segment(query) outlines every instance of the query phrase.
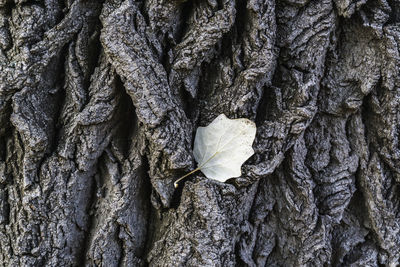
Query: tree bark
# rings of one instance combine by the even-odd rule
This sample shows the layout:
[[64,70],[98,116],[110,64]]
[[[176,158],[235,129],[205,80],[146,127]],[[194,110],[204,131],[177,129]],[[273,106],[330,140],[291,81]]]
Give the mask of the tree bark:
[[[400,3],[394,0],[162,0],[0,0],[0,266],[398,266],[400,257]],[[207,125],[222,112],[230,118],[244,117],[257,122],[255,153],[242,167],[242,176],[222,183],[208,179],[200,172],[190,176],[175,190],[174,181],[197,166],[191,153],[196,127]]]

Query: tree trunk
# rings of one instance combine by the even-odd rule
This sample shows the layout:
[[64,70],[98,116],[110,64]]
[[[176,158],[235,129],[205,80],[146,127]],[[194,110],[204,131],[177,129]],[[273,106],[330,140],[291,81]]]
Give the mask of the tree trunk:
[[[142,0],[0,0],[0,266],[271,266],[397,266],[400,255],[400,3],[396,0]],[[256,153],[242,167],[242,176],[222,183],[208,179],[200,172],[190,176],[175,190],[173,182],[197,166],[191,153],[196,127],[207,125],[222,112],[230,118],[246,117],[257,123],[257,134],[253,147]]]

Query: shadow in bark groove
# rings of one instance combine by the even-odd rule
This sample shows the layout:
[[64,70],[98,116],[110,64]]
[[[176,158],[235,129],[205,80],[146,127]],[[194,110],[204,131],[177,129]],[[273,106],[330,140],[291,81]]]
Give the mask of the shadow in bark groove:
[[[183,3],[181,8],[182,10],[181,22],[175,36],[176,42],[177,43],[179,44],[183,39],[189,28],[188,20],[190,19],[191,15],[194,6],[194,2],[197,0],[188,0]],[[173,0],[176,1],[182,1],[180,0]]]
[[[98,190],[97,189],[99,185],[98,183],[98,179],[95,179],[95,176],[98,175],[96,171],[96,173],[94,176],[89,178],[93,181],[91,186],[92,190],[89,200],[89,204],[87,205],[88,209],[87,211],[88,215],[87,224],[87,230],[82,241],[82,247],[76,258],[77,266],[85,266],[86,258],[90,245],[91,237],[91,233],[92,227],[94,224],[94,216],[96,208],[92,206],[96,203],[97,195]],[[99,170],[100,163],[103,156],[104,155],[100,156],[97,164],[98,166],[97,170]],[[105,153],[104,151],[103,154]]]
[[56,118],[53,129],[54,133],[49,147],[50,153],[52,153],[56,151],[58,145],[58,141],[60,140],[62,128],[62,122],[60,121],[63,109],[66,102],[66,93],[63,87],[65,83],[65,72],[66,70],[65,65],[67,61],[69,42],[61,50],[61,54],[58,69],[59,76],[57,80],[58,81],[56,85],[55,92],[58,110],[56,111],[55,118]]
[[114,139],[122,150],[123,156],[127,157],[134,138],[138,138],[138,119],[136,115],[136,110],[132,102],[131,97],[127,94],[120,77],[116,74],[116,88],[117,92],[121,95],[119,109],[117,119],[119,120],[119,124],[117,132],[114,136]]

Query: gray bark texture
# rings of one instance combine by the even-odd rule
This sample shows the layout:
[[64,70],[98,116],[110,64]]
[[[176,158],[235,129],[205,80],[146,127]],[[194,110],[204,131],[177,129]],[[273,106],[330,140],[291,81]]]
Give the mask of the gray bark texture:
[[[400,257],[400,0],[64,0],[0,0],[0,266],[319,266],[398,266]],[[244,117],[257,122],[257,134],[253,146],[255,153],[242,167],[242,176],[222,183],[208,179],[200,172],[190,176],[176,190],[173,185],[176,179],[196,167],[192,152],[195,130],[200,126],[205,126],[222,112],[230,118]]]

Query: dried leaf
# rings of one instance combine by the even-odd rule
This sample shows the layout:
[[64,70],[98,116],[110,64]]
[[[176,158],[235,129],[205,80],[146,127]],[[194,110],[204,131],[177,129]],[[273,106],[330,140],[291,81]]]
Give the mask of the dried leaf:
[[256,127],[255,123],[245,118],[235,119],[229,119],[224,114],[220,114],[217,118],[206,127],[200,127],[197,129],[194,146],[194,155],[195,159],[198,164],[197,168],[179,179],[175,183],[176,188],[179,181],[191,174],[199,170],[203,172],[207,178],[214,179],[224,183],[227,179],[241,176],[241,166],[246,160],[254,154],[254,150],[252,148],[252,144],[255,138],[256,131]]
[[198,164],[198,168],[204,173],[207,178],[214,179],[223,182],[230,178],[241,176],[241,166],[246,160],[254,154],[254,150],[252,148],[252,144],[255,138],[256,131],[256,127],[255,123],[247,119],[229,119],[222,113],[212,122],[206,127],[200,127],[197,129],[194,146],[194,157]]

